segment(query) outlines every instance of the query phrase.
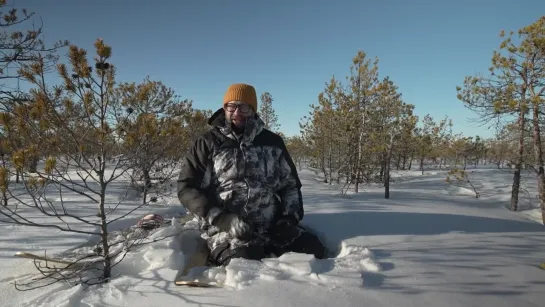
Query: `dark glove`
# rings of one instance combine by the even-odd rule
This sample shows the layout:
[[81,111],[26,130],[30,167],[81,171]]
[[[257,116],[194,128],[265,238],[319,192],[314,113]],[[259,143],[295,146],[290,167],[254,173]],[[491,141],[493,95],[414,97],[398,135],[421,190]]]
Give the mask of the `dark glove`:
[[284,241],[290,241],[297,236],[300,232],[297,226],[298,222],[294,218],[286,217],[282,217],[276,223],[271,230],[272,235],[277,239],[275,240]]
[[278,228],[288,228],[297,226],[298,222],[293,218],[289,217],[281,217],[277,222],[275,227]]
[[236,214],[232,213],[220,213],[214,220],[212,224],[213,226],[217,227],[220,231],[224,232],[228,232],[234,237],[241,239],[248,239],[251,233],[251,229],[249,225],[242,219]]

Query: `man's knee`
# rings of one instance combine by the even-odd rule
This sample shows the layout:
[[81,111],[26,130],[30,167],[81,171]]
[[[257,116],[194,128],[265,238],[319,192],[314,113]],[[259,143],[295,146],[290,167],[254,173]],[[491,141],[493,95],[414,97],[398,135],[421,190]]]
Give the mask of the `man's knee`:
[[257,245],[247,245],[238,247],[233,249],[226,243],[219,246],[211,252],[211,259],[214,265],[219,266],[224,266],[228,265],[230,261],[234,258],[241,258],[253,260],[260,260],[265,257],[264,247]]
[[234,258],[241,258],[255,260],[260,260],[265,257],[264,249],[262,246],[256,245],[249,245],[247,246],[243,246],[233,249],[231,253],[231,259]]
[[303,253],[308,254],[312,254],[318,259],[322,259],[326,258],[327,254],[325,246],[323,244],[317,236],[309,232],[305,231],[292,242],[288,248],[292,252]]

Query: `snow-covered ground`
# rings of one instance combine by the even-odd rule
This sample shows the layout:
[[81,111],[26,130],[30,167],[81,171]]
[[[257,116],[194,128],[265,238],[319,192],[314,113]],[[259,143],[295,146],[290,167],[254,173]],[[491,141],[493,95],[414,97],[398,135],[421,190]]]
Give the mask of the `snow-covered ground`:
[[[507,210],[512,175],[504,170],[481,168],[469,173],[481,196],[478,200],[469,187],[454,187],[445,182],[446,172],[440,170],[426,171],[423,176],[417,171],[395,172],[390,199],[384,199],[382,187],[364,187],[360,193],[339,197],[339,187],[324,184],[315,173],[307,169],[301,171],[306,212],[304,224],[313,229],[335,253],[330,259],[316,260],[306,255],[290,254],[261,262],[235,260],[228,267],[209,270],[208,275],[225,284],[225,288],[213,289],[176,287],[171,281],[182,258],[179,249],[181,242],[175,237],[148,244],[131,254],[114,271],[116,278],[110,283],[85,289],[61,284],[26,292],[14,290],[12,281],[35,272],[32,261],[12,257],[16,251],[61,251],[86,240],[86,236],[62,233],[58,230],[1,224],[0,262],[0,300],[2,306],[273,306],[516,306],[542,306],[545,299],[545,272],[536,266],[545,260],[545,227],[539,223],[540,217],[538,210],[529,210],[537,204],[534,178],[530,175],[525,181],[526,192],[522,193],[520,205],[522,212],[514,213]],[[131,224],[145,213],[182,211],[172,194],[171,198],[161,199],[151,208],[141,209],[116,225]],[[96,213],[96,209],[74,195],[67,195],[82,216]],[[119,208],[126,211],[136,204],[136,200],[129,197]],[[114,200],[124,189],[121,181],[110,196]],[[170,233],[179,230],[174,227],[163,230]]]

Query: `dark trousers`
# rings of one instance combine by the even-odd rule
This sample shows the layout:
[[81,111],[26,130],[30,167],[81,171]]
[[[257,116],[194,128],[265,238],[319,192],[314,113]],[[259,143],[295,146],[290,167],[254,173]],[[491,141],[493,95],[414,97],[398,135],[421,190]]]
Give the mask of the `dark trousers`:
[[228,265],[231,259],[236,258],[242,258],[255,260],[259,260],[273,254],[278,257],[287,252],[294,252],[299,253],[312,254],[318,259],[322,259],[326,257],[326,249],[317,236],[305,230],[295,239],[291,238],[282,238],[290,243],[284,244],[279,240],[274,240],[278,238],[273,237],[270,243],[264,246],[257,244],[251,244],[233,249],[231,249],[228,243],[220,245],[210,252],[208,265],[223,266]]

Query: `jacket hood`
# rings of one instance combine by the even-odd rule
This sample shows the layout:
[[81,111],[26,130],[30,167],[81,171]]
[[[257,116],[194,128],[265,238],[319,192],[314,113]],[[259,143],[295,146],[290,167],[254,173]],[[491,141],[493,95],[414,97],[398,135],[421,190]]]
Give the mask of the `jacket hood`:
[[[240,140],[233,132],[231,125],[227,124],[224,108],[219,108],[208,120],[208,124],[214,127],[218,127],[221,132],[228,137],[236,140]],[[244,143],[251,143],[256,136],[261,133],[265,125],[262,119],[255,113],[255,116],[247,121],[243,135],[240,141]]]
[[222,127],[226,125],[225,112],[223,108],[220,108],[212,114],[208,120],[208,124],[214,127]]

